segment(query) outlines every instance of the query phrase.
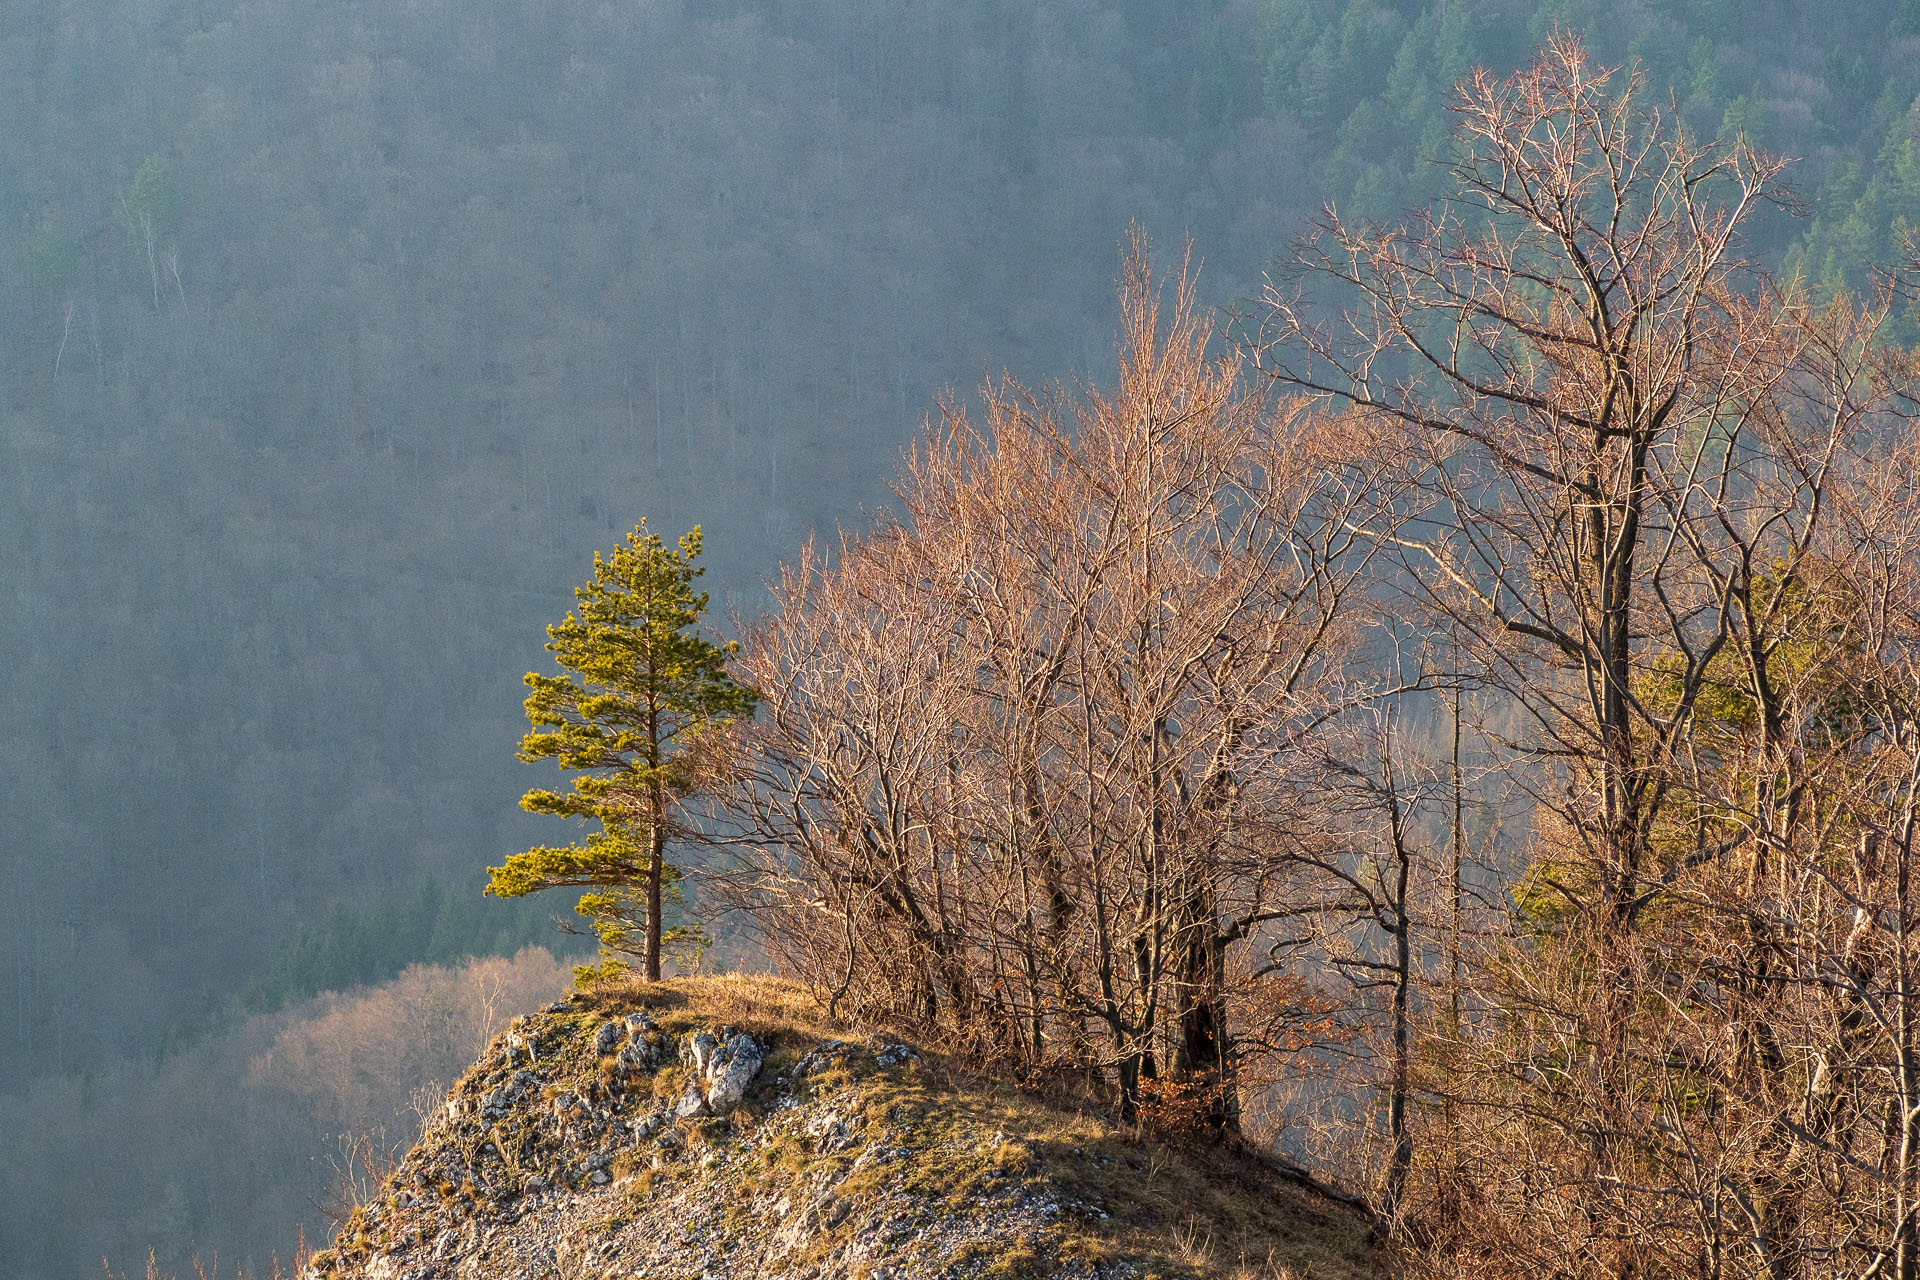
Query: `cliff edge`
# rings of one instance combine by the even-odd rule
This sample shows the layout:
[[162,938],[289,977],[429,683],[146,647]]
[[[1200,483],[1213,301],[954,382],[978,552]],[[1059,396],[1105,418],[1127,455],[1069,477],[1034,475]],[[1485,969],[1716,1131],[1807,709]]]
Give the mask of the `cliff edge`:
[[766,978],[724,977],[577,994],[514,1022],[450,1091],[444,1109],[376,1195],[349,1218],[330,1249],[314,1255],[305,1280],[599,1280],[604,1277],[797,1278],[1068,1277],[1108,1280],[1214,1276],[1331,1279],[1376,1275],[1367,1225],[1349,1210],[1279,1175],[1250,1153],[1188,1149],[1124,1135],[1087,1106],[1061,1106],[1006,1087],[916,1047],[830,1025],[796,989]]

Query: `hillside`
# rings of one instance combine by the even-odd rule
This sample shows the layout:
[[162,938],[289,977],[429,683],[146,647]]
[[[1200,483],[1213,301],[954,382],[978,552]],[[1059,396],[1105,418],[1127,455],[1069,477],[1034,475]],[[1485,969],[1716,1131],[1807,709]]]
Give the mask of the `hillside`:
[[1170,250],[1191,232],[1210,300],[1247,299],[1323,202],[1383,218],[1433,198],[1448,85],[1476,63],[1511,70],[1556,26],[1584,31],[1605,63],[1636,59],[1692,128],[1744,127],[1782,155],[1813,216],[1768,222],[1759,250],[1818,281],[1857,284],[1896,247],[1919,199],[1920,14],[1911,0],[1832,5],[1714,0],[1214,0],[1181,8],[1126,2],[568,5],[164,0],[129,14],[104,0],[22,0],[0,7],[0,75],[17,105],[0,137],[0,522],[14,596],[3,617],[8,775],[0,826],[7,1001],[0,1068],[10,1080],[95,1070],[148,1051],[204,1002],[373,936],[405,943],[405,955],[346,955],[324,982],[380,981],[414,961],[513,951],[536,938],[543,916],[495,905],[419,930],[380,927],[429,880],[469,893],[490,861],[536,837],[511,800],[526,787],[506,747],[522,728],[520,681],[592,554],[645,514],[661,529],[706,525],[717,602],[756,606],[759,578],[814,528],[824,535],[871,503],[938,392],[1005,365],[1035,384],[1107,371],[1116,239],[1137,218]]
[[[1581,31],[1602,63],[1635,63],[1690,130],[1743,130],[1784,156],[1807,215],[1756,218],[1751,251],[1822,288],[1861,284],[1897,251],[1920,206],[1920,0],[1212,0],[1176,7],[1129,0],[549,4],[541,1],[15,0],[0,7],[0,74],[13,105],[0,144],[0,535],[9,552],[0,827],[0,1126],[13,1159],[0,1174],[0,1280],[85,1280],[103,1253],[157,1246],[162,1266],[185,1270],[195,1250],[254,1266],[309,1213],[310,1163],[206,1161],[230,1125],[278,1142],[316,1122],[300,1110],[245,1121],[161,1091],[248,1037],[248,1017],[550,939],[547,903],[480,899],[486,866],[547,836],[513,801],[533,783],[510,749],[525,728],[522,679],[592,559],[644,514],[663,532],[705,527],[717,617],[762,606],[761,578],[814,534],[861,526],[939,392],[1006,368],[1035,387],[1110,373],[1116,240],[1136,218],[1169,256],[1190,233],[1208,301],[1253,299],[1326,200],[1348,216],[1390,218],[1436,197],[1450,83],[1476,64],[1511,71],[1553,30]],[[73,1133],[136,1110],[142,1148],[103,1163]]]
[[988,1080],[937,1054],[828,1023],[797,990],[770,980],[732,977],[576,995],[516,1021],[449,1092],[446,1107],[373,1198],[361,1206],[307,1272],[308,1280],[418,1280],[517,1276],[884,1277],[1353,1277],[1374,1274],[1367,1227],[1354,1213],[1287,1180],[1250,1153],[1180,1148],[1118,1131],[1090,1105],[1039,1099]]

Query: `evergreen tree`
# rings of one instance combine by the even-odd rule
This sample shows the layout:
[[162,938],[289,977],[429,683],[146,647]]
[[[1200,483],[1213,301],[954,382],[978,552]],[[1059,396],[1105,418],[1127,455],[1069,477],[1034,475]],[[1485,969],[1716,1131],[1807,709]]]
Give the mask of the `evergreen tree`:
[[660,978],[663,896],[677,875],[664,859],[667,842],[687,832],[682,806],[700,785],[690,749],[707,735],[754,710],[756,694],[729,679],[724,666],[734,644],[714,644],[697,632],[709,596],[693,590],[702,538],[697,525],[671,550],[642,522],[608,558],[596,552],[592,581],[575,591],[580,608],[549,630],[549,649],[569,675],[527,674],[526,714],[534,727],[520,741],[519,756],[528,762],[552,758],[561,769],[578,771],[567,794],[538,788],[522,797],[522,808],[599,824],[579,845],[533,847],[492,869],[487,893],[509,898],[553,887],[588,887],[599,891],[583,895],[577,910],[591,919],[605,955],[640,955],[648,981]]

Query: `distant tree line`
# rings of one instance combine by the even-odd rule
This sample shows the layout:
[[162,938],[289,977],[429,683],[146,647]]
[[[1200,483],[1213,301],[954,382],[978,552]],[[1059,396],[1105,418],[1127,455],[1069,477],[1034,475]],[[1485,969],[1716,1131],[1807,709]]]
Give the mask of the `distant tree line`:
[[0,1183],[9,1211],[0,1221],[0,1255],[9,1273],[25,1276],[92,1275],[140,1276],[152,1248],[160,1275],[233,1275],[289,1274],[300,1244],[317,1249],[330,1238],[353,1172],[365,1194],[363,1157],[378,1168],[411,1143],[425,1113],[442,1107],[445,1090],[510,1018],[563,992],[569,967],[541,948],[526,948],[517,955],[411,967],[375,986],[347,987],[240,1020],[186,1045],[160,1064],[124,1062],[113,1069],[22,1083],[0,1096],[0,1120],[10,1137]]

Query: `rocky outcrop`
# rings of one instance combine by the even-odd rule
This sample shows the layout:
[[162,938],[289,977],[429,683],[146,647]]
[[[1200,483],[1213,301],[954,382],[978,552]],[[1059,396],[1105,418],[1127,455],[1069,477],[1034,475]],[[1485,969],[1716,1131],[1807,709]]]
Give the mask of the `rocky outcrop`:
[[764,1053],[753,1037],[727,1027],[717,1036],[703,1031],[687,1037],[680,1051],[680,1061],[694,1070],[677,1110],[678,1116],[683,1119],[698,1115],[723,1115],[738,1104],[764,1063]]
[[1365,1227],[1339,1210],[1261,1176],[1251,1160],[1225,1181],[1128,1141],[1083,1110],[1062,1112],[1005,1090],[955,1084],[950,1067],[894,1040],[822,1037],[827,1026],[737,1025],[705,1016],[696,999],[670,1007],[620,1009],[606,998],[577,998],[516,1021],[450,1094],[445,1109],[374,1199],[359,1208],[329,1251],[314,1256],[305,1280],[533,1280],[616,1277],[858,1277],[881,1280],[939,1276],[1136,1277],[1215,1274],[1196,1253],[1192,1225],[1217,1208],[1234,1221],[1263,1219],[1253,1256],[1287,1258],[1273,1243],[1293,1241],[1317,1277],[1368,1274]]

